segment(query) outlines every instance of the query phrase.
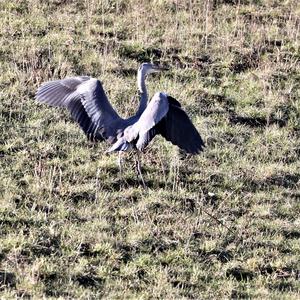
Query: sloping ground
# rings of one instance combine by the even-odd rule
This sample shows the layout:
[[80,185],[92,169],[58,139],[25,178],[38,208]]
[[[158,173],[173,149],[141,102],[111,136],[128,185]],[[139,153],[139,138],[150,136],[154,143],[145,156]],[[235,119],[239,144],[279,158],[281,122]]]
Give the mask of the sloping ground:
[[[242,1],[146,1],[75,1],[65,0],[39,1],[35,0],[5,1],[0,2],[0,272],[0,298],[52,298],[208,298],[263,298],[298,299],[300,287],[300,201],[299,183],[300,126],[299,1],[254,0]],[[143,171],[149,190],[143,191],[134,171],[134,158],[128,154],[125,158],[125,175],[120,177],[114,155],[104,155],[107,145],[90,143],[65,111],[36,103],[33,95],[43,81],[74,75],[90,75],[101,79],[111,101],[123,117],[134,113],[138,103],[136,88],[136,71],[140,62],[151,61],[170,66],[170,72],[148,78],[150,95],[159,90],[166,91],[181,102],[202,134],[207,146],[200,156],[183,158],[173,146],[157,137],[143,157]]]

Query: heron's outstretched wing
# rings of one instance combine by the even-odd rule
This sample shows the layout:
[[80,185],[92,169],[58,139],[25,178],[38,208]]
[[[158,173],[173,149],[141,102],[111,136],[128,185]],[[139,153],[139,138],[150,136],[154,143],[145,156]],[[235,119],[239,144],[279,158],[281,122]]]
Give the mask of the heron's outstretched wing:
[[94,141],[103,141],[104,139],[101,133],[101,130],[98,129],[96,125],[91,119],[86,112],[80,100],[76,99],[72,99],[67,105],[68,110],[72,113],[71,114],[72,118],[79,124],[81,128],[85,133],[89,140]]
[[36,95],[36,99],[42,103],[46,103],[52,106],[59,106],[68,108],[72,116],[79,124],[90,139],[102,140],[107,127],[114,121],[120,119],[120,118],[110,104],[99,80],[86,76],[82,76],[47,82],[41,85],[37,91]]
[[143,150],[156,134],[161,134],[164,138],[188,153],[195,154],[199,153],[204,148],[204,143],[200,135],[185,112],[181,107],[180,103],[175,99],[163,93],[157,93],[152,99],[146,109],[141,116],[138,122],[134,126],[138,126],[138,137],[136,145],[139,150]]

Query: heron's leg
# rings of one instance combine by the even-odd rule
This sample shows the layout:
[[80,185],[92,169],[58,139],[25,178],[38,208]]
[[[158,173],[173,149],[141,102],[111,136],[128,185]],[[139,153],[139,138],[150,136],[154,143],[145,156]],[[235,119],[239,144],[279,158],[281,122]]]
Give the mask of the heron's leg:
[[121,176],[123,175],[122,163],[122,159],[121,154],[122,156],[122,151],[119,151],[117,162],[119,167],[119,171]]
[[140,176],[143,186],[144,189],[148,188],[147,187],[146,185],[142,174],[140,164],[141,166],[140,161],[140,156],[138,150],[136,153],[136,168],[138,175],[139,176]]

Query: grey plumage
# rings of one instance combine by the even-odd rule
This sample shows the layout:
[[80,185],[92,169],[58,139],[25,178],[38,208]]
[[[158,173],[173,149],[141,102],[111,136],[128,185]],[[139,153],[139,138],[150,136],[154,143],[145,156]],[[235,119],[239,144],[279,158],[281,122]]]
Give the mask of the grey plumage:
[[110,104],[100,81],[94,78],[85,76],[68,78],[66,79],[47,82],[41,85],[36,94],[36,99],[41,102],[46,103],[52,106],[66,107],[70,112],[73,119],[78,122],[80,126],[90,140],[97,141],[107,140],[112,145],[107,152],[120,151],[127,151],[133,149],[143,151],[153,138],[159,134],[172,143],[188,153],[195,154],[199,153],[204,147],[204,143],[198,132],[185,112],[178,101],[164,93],[156,93],[147,106],[148,98],[145,82],[146,75],[152,73],[161,71],[161,68],[152,64],[143,63],[138,71],[138,86],[141,97],[141,102],[137,112],[134,116],[127,119],[124,119],[119,116]]
[[70,112],[72,117],[80,126],[85,133],[89,140],[94,141],[103,141],[104,139],[100,132],[100,131],[95,123],[94,123],[85,110],[83,105],[81,102],[80,98],[78,99],[73,99],[68,102],[67,107]]
[[183,150],[187,153],[193,154],[197,154],[203,150],[204,144],[203,140],[187,115],[182,109],[180,103],[172,97],[165,95],[161,95],[162,97],[166,96],[169,106],[167,112],[163,116],[156,124],[139,137],[137,144],[137,148],[142,151],[148,144],[154,136],[158,134],[162,135],[165,139],[169,141]]

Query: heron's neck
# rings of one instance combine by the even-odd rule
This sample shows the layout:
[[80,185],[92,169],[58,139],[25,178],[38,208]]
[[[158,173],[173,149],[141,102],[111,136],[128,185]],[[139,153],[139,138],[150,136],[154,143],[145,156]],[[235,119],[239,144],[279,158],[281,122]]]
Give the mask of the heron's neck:
[[139,108],[137,114],[141,114],[145,109],[147,105],[148,100],[148,96],[145,81],[146,74],[143,70],[143,69],[138,71],[138,78],[137,80],[138,88],[140,95],[140,103]]

